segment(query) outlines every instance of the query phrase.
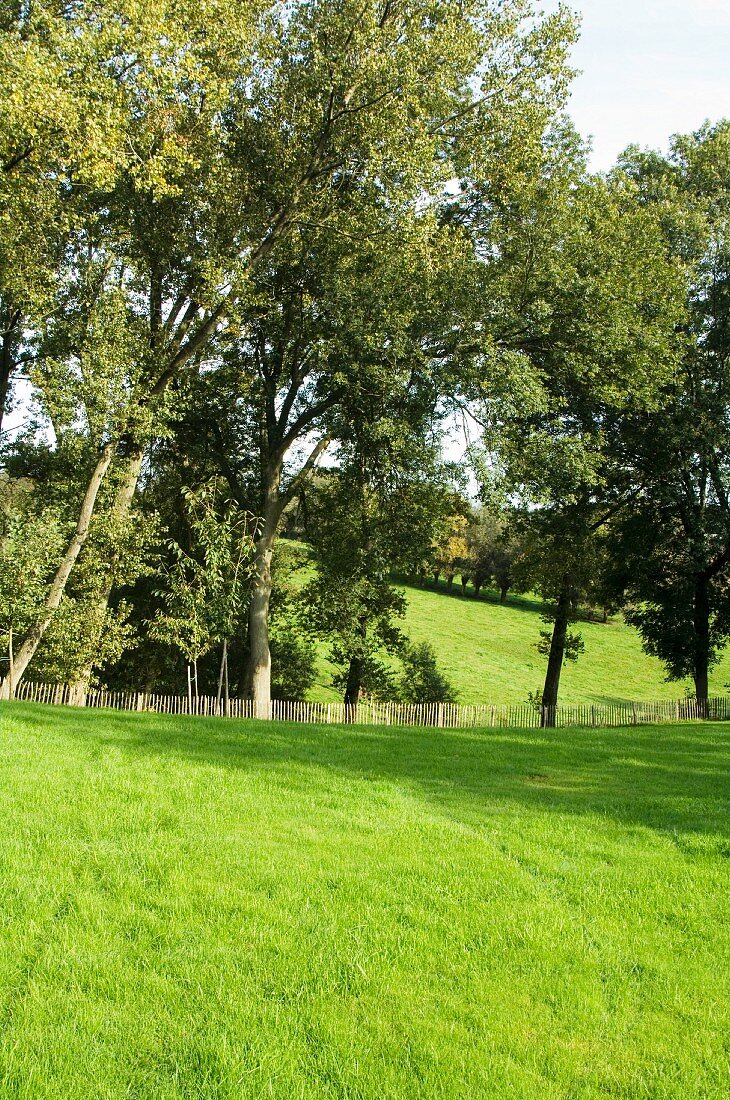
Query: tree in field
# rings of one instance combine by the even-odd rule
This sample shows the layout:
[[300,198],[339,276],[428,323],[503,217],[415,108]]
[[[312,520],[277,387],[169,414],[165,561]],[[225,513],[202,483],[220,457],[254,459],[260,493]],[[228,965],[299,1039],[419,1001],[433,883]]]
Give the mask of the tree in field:
[[[462,244],[448,231],[440,231],[432,215],[385,208],[378,193],[361,189],[358,212],[342,218],[340,235],[297,228],[251,279],[257,305],[248,315],[245,331],[224,344],[219,361],[191,379],[185,394],[185,413],[173,425],[174,437],[163,449],[175,467],[181,452],[200,470],[201,465],[221,471],[238,503],[262,518],[256,537],[257,568],[247,627],[249,657],[247,695],[268,706],[272,671],[269,638],[269,608],[274,580],[271,564],[284,510],[303,492],[323,453],[336,442],[344,409],[358,390],[367,394],[369,403],[411,390],[431,409],[441,388],[441,365],[424,354],[421,327],[433,335],[429,311],[440,317],[439,302]],[[398,405],[391,403],[391,412],[397,417]]]
[[455,499],[454,503],[459,510],[453,509],[448,516],[444,516],[439,525],[437,536],[432,545],[430,557],[434,584],[438,584],[439,578],[445,576],[448,591],[452,588],[455,575],[462,569],[467,570],[466,562],[470,553],[467,542],[468,506],[466,501]]
[[640,630],[646,650],[663,660],[670,679],[692,678],[701,713],[707,710],[709,672],[730,636],[730,122],[726,120],[689,136],[674,138],[668,157],[629,151],[624,161],[648,206],[661,212],[672,251],[686,264],[686,316],[682,358],[666,387],[663,408],[629,418],[624,426],[625,455],[641,488],[633,511],[621,519],[613,573],[618,592],[630,601],[625,617]]
[[433,647],[427,642],[415,644],[407,643],[402,649],[400,655],[402,670],[398,683],[397,695],[399,699],[407,703],[457,703],[457,692],[444,673],[439,669]]
[[[358,387],[385,396],[420,369],[426,375],[412,331],[413,320],[432,299],[428,282],[446,269],[437,260],[438,243],[431,218],[417,220],[380,209],[380,199],[363,191],[358,199],[366,217],[348,217],[344,234],[330,243],[319,236],[292,234],[295,252],[282,248],[267,269],[261,297],[265,304],[233,351],[230,362],[238,374],[250,419],[258,427],[253,445],[254,471],[246,491],[253,510],[263,518],[257,541],[257,580],[253,592],[248,625],[249,664],[247,689],[252,698],[267,703],[271,673],[268,634],[268,608],[271,591],[271,559],[283,511],[303,487],[320,457],[337,437],[340,413]],[[220,457],[229,471],[241,467],[235,446]],[[254,380],[244,392],[241,380]],[[223,432],[215,432],[220,444]]]
[[509,492],[536,511],[546,561],[535,572],[555,614],[543,698],[545,724],[553,723],[572,607],[583,585],[583,563],[592,561],[594,536],[638,492],[635,477],[622,456],[619,424],[626,411],[651,409],[662,401],[662,389],[676,362],[675,328],[682,315],[680,264],[668,256],[660,216],[642,203],[636,184],[621,171],[606,179],[586,175],[579,146],[568,130],[557,130],[545,143],[543,172],[504,208],[478,206],[500,249],[485,260],[485,284],[503,297],[500,343],[531,365],[534,385],[519,407],[505,402],[484,408],[488,448],[498,453]]
[[[56,287],[83,276],[88,284],[79,297],[91,311],[100,293],[106,307],[115,296],[123,302],[125,337],[136,345],[114,382],[120,401],[109,403],[102,434],[88,437],[89,473],[72,535],[59,562],[44,608],[17,649],[17,676],[22,676],[58,610],[68,581],[89,535],[100,491],[110,470],[125,466],[118,516],[129,506],[148,442],[165,430],[175,403],[172,382],[189,370],[202,369],[227,336],[246,329],[256,306],[252,277],[297,227],[318,226],[336,233],[343,229],[341,215],[356,207],[361,190],[376,183],[385,202],[436,194],[468,158],[498,155],[516,132],[533,128],[564,92],[564,58],[573,30],[565,11],[534,25],[522,0],[499,4],[478,0],[387,2],[316,2],[231,4],[222,1],[211,8],[185,3],[143,15],[136,4],[98,24],[90,4],[64,8],[71,20],[105,28],[95,56],[115,88],[114,108],[129,156],[89,192],[84,222],[65,249]],[[68,309],[53,323],[57,335],[79,320]],[[64,372],[54,363],[54,401],[62,399]],[[63,363],[76,386],[79,362],[70,350]]]
[[510,513],[495,511],[482,507],[471,517],[466,534],[469,570],[477,599],[484,585],[493,583],[500,595],[500,603],[506,603],[509,591],[515,587],[516,576],[514,566],[519,553],[519,541],[510,525]]
[[443,476],[434,449],[422,444],[424,411],[417,399],[414,407],[406,408],[408,394],[401,395],[400,409],[394,400],[375,410],[365,394],[350,406],[351,435],[345,439],[345,424],[340,424],[339,468],[320,484],[316,501],[310,502],[312,537],[317,573],[303,594],[314,629],[331,640],[333,661],[342,669],[338,682],[346,704],[355,706],[362,691],[387,699],[398,693],[383,655],[398,656],[406,641],[399,623],[405,609],[405,597],[392,583],[391,574],[395,568],[411,573],[433,539],[433,530],[446,498]]
[[594,526],[596,513],[582,501],[575,507],[528,509],[514,516],[513,523],[519,533],[521,552],[515,564],[515,574],[521,588],[535,592],[543,599],[545,606],[542,617],[545,624],[537,644],[538,652],[547,659],[544,684],[538,698],[543,726],[554,726],[561,674],[566,662],[576,662],[586,649],[581,632],[571,629],[580,617],[580,607],[601,578],[599,571],[605,562],[602,555],[603,533],[601,525]]

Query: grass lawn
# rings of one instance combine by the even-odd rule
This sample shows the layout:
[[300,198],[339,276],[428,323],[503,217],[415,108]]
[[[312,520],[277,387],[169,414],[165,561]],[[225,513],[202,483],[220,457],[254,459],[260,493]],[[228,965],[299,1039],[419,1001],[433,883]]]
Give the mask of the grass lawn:
[[728,1097],[730,845],[727,814],[730,727],[712,724],[602,731],[459,732],[305,727],[93,712],[3,704],[0,713],[0,1097],[27,1100],[157,1100],[463,1098],[710,1100]]
[[[511,596],[507,605],[501,606],[496,598],[463,598],[456,583],[451,594],[442,589],[404,587],[408,603],[404,629],[414,641],[427,641],[433,644],[439,663],[457,689],[461,703],[525,703],[529,692],[542,689],[547,661],[535,650],[541,629],[547,629],[540,619],[541,604],[530,597]],[[560,702],[568,704],[681,699],[690,683],[666,683],[662,662],[643,653],[638,633],[618,618],[607,624],[582,622],[575,627],[584,636],[585,652],[575,664],[567,663],[561,677]],[[332,669],[324,658],[323,645],[316,684],[309,697],[326,701],[342,698],[330,686]],[[726,654],[711,674],[711,693],[727,696],[730,679],[730,653]]]

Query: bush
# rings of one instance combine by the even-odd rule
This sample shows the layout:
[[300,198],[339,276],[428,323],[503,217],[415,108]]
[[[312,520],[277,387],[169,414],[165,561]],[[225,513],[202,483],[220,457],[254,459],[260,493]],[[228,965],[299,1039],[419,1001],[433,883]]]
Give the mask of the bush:
[[404,649],[401,655],[403,670],[399,683],[399,694],[402,701],[417,703],[457,703],[457,692],[446,676],[438,667],[434,651],[430,644],[425,642],[418,644],[409,643]]

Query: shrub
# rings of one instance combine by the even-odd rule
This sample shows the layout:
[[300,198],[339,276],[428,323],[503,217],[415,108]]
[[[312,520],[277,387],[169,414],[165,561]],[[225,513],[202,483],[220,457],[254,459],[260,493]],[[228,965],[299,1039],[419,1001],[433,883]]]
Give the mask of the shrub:
[[403,670],[399,683],[399,695],[403,702],[424,703],[438,702],[453,703],[457,701],[457,692],[447,677],[438,667],[434,651],[430,644],[425,642],[420,644],[409,643],[404,649],[401,655]]

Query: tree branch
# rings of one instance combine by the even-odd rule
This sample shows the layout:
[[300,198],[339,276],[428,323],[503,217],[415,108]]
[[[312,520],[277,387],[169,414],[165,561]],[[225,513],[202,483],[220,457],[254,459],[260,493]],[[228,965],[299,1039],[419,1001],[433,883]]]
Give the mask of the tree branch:
[[282,502],[282,510],[294,497],[303,483],[311,472],[320,457],[329,446],[332,441],[331,436],[325,436],[319,440],[310,453],[305,463],[281,496]]

